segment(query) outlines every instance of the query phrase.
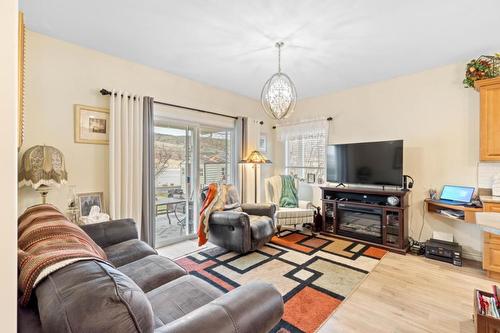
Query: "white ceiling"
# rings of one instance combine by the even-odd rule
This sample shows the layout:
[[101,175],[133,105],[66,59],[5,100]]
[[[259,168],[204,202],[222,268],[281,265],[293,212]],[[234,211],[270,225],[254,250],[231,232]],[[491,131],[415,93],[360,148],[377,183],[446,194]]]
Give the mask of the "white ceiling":
[[282,68],[296,83],[299,98],[314,96],[464,60],[492,51],[500,51],[500,0],[242,0],[20,0],[20,7],[25,13],[27,25],[29,29],[97,50],[254,98],[259,98],[261,88],[269,76],[277,70],[277,51],[273,43],[283,39],[286,44],[283,50]]

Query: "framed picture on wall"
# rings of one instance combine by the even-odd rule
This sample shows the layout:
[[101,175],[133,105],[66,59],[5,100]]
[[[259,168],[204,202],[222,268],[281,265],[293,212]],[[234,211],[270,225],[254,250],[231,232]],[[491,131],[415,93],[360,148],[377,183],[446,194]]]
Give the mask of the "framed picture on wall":
[[105,211],[104,210],[103,196],[103,192],[92,192],[90,193],[79,193],[77,196],[78,200],[78,204],[79,216],[88,216],[92,207],[95,206],[99,207],[101,212]]
[[263,133],[260,135],[259,142],[259,151],[262,152],[266,153],[267,151],[267,134]]
[[109,109],[81,105],[75,104],[75,142],[79,143],[98,144],[109,144]]
[[307,173],[307,183],[315,183],[316,178],[314,173]]

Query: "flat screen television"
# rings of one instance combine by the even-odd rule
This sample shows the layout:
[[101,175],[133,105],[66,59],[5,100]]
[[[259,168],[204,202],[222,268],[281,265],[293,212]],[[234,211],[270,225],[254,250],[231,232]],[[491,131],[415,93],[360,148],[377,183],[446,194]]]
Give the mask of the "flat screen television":
[[368,142],[361,143],[341,144],[329,145],[327,148],[327,181],[339,183],[381,185],[402,186],[403,168],[403,140],[396,140],[392,141]]

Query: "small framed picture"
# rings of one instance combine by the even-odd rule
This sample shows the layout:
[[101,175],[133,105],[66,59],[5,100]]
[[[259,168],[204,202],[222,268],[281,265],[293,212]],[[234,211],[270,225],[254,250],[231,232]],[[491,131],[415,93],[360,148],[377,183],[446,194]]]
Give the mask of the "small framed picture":
[[81,193],[77,195],[78,199],[78,207],[80,216],[88,216],[92,207],[95,206],[99,206],[101,212],[105,211],[104,210],[103,197],[103,192],[94,192],[90,193]]
[[109,110],[107,109],[88,106],[80,105],[76,104],[75,107],[75,142],[79,143],[100,144],[109,144]]
[[267,151],[267,134],[264,134],[264,133],[260,135],[259,142],[259,148],[260,152],[262,152],[266,153]]
[[308,173],[307,176],[307,183],[315,183],[315,174],[313,173]]

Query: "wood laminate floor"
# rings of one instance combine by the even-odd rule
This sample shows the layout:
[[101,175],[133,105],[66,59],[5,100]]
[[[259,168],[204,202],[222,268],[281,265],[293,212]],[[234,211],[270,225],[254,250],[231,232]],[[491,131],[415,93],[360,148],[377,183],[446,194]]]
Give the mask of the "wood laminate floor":
[[489,290],[495,282],[487,279],[480,267],[480,263],[466,261],[464,267],[458,267],[421,257],[388,253],[361,284],[323,325],[318,331],[322,333],[351,332],[373,333],[386,332],[421,332],[444,333],[451,332],[474,333],[474,325],[472,320],[473,304],[473,292],[474,288]]

